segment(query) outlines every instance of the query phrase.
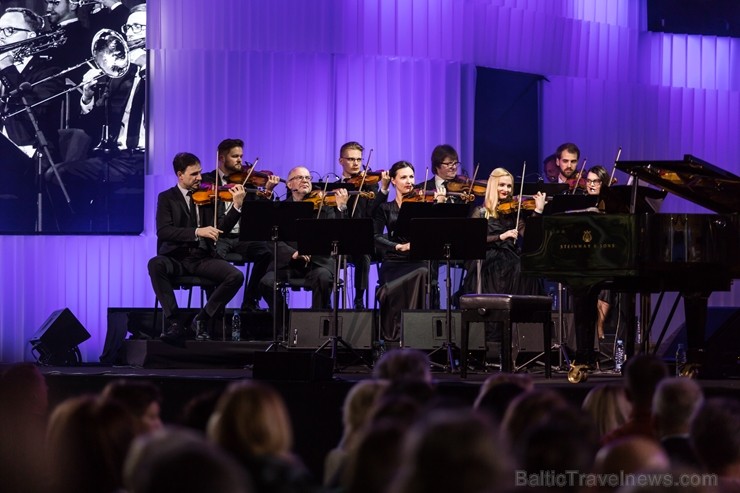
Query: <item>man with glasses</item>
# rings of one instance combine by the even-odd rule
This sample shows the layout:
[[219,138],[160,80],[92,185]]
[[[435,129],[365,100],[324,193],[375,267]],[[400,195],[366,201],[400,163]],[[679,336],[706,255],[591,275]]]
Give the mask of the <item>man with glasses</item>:
[[[427,191],[435,191],[446,194],[447,192],[446,182],[455,180],[458,175],[458,171],[460,167],[459,157],[457,151],[450,145],[445,144],[436,146],[433,150],[431,157],[432,169],[434,176],[423,185]],[[452,203],[463,203],[458,197],[447,197],[447,202]]]
[[[380,203],[386,202],[388,198],[390,179],[387,171],[382,171],[379,183],[372,185],[363,185],[363,190],[376,192],[375,198],[371,200],[363,197],[356,196],[350,197],[347,206],[349,218],[372,218],[374,211]],[[346,143],[340,147],[339,163],[342,168],[342,181],[348,181],[359,176],[363,170],[363,146],[356,142],[352,141]],[[370,254],[359,256],[348,256],[348,261],[354,265],[354,279],[355,293],[353,304],[355,309],[360,310],[365,308],[364,296],[368,288],[369,271],[371,262]]]
[[[299,252],[295,242],[278,242],[277,261],[277,279],[281,281],[292,279],[305,279],[307,289],[312,290],[312,310],[326,310],[331,309],[331,296],[334,280],[334,261],[330,256],[316,255],[306,255]],[[288,195],[285,200],[289,202],[298,202],[304,200],[312,190],[311,175],[307,168],[299,166],[290,170],[287,180]],[[329,207],[325,206],[321,208],[320,218],[325,219],[346,217],[348,195],[346,189],[339,189],[335,190],[336,207]],[[260,290],[263,298],[271,305],[275,279],[275,269],[272,265],[260,282]],[[278,307],[270,306],[273,316],[281,317],[285,307],[285,301],[280,293],[278,293]],[[279,319],[278,326],[283,322]]]
[[[25,103],[32,105],[58,93],[64,89],[60,79],[52,78],[40,84],[38,82],[58,73],[59,69],[40,56],[36,55],[21,58],[17,49],[0,54],[0,77],[3,115],[16,114],[7,118],[4,122],[3,133],[8,137],[28,155],[33,156],[38,149],[42,153],[40,133],[36,131],[28,111],[24,111]],[[0,47],[19,42],[29,42],[43,29],[43,19],[29,9],[21,8],[8,8],[0,18]],[[57,98],[34,107],[31,111],[49,148],[52,157],[56,162],[57,133],[60,111],[60,103]]]

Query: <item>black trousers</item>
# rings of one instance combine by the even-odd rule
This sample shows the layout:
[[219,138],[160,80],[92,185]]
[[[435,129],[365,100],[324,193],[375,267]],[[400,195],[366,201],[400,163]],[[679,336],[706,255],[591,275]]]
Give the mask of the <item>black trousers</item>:
[[368,288],[369,280],[369,273],[371,262],[371,257],[368,255],[361,255],[357,256],[348,256],[346,261],[354,265],[354,279],[355,293],[354,302],[363,301],[364,295]]
[[217,286],[210,295],[206,304],[203,309],[210,318],[223,309],[239,290],[244,281],[244,276],[242,272],[224,259],[210,257],[206,251],[202,253],[195,252],[180,260],[163,255],[154,256],[148,263],[148,269],[154,292],[162,306],[164,315],[168,323],[178,321],[178,307],[171,278],[175,276],[191,274],[206,278],[216,282]]
[[260,290],[259,285],[261,280],[267,272],[272,261],[273,253],[268,243],[264,241],[240,241],[236,238],[221,238],[218,243],[216,248],[218,253],[223,256],[228,253],[233,252],[243,256],[246,261],[254,263],[249,278],[246,282],[242,305],[248,302],[260,300]]

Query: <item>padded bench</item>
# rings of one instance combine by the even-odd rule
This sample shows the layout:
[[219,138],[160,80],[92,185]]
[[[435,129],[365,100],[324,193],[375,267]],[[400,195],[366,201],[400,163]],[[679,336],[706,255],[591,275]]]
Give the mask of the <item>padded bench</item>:
[[471,322],[503,322],[503,335],[501,360],[501,369],[505,372],[511,372],[513,368],[512,353],[512,323],[542,323],[545,355],[545,378],[551,378],[551,366],[550,351],[552,332],[552,318],[551,314],[552,300],[549,296],[515,295],[501,294],[467,294],[460,297],[459,306],[461,310],[461,359],[460,374],[461,378],[467,378],[467,361],[469,338],[469,327]]

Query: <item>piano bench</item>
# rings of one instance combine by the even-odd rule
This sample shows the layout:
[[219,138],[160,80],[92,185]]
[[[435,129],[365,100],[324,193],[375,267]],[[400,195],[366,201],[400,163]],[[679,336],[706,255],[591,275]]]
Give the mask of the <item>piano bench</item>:
[[467,378],[467,361],[469,338],[469,323],[474,322],[503,322],[503,334],[501,362],[501,369],[505,372],[511,372],[513,368],[512,353],[512,329],[513,323],[542,323],[543,328],[545,367],[545,378],[551,378],[551,366],[550,351],[552,332],[552,318],[551,314],[552,300],[549,296],[517,295],[499,294],[467,294],[460,297],[459,306],[461,313],[461,357],[460,374],[461,378]]

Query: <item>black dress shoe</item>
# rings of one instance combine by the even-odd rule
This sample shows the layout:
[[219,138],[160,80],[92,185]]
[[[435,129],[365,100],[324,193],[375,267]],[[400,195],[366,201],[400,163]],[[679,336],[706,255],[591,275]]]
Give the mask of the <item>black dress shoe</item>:
[[244,302],[241,307],[241,311],[244,312],[258,312],[265,311],[259,305],[258,301],[256,300],[252,300],[250,301]]
[[179,347],[185,347],[185,330],[176,322],[171,324],[166,328],[163,331],[160,336],[160,340],[168,344]]
[[210,320],[201,320],[196,316],[193,320],[191,324],[191,329],[195,334],[195,341],[209,341],[210,339],[209,330]]
[[362,299],[358,299],[354,301],[354,309],[357,310],[364,310],[365,308],[364,300]]

